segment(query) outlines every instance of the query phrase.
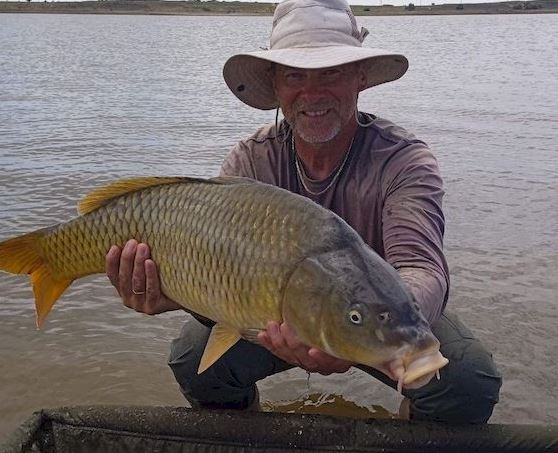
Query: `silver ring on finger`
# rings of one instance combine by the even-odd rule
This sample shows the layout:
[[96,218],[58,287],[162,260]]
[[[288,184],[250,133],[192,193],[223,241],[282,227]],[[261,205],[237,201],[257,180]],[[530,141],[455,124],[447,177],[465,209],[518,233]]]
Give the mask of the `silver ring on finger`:
[[132,293],[136,295],[143,295],[147,292],[143,291],[136,291],[136,290],[132,288]]

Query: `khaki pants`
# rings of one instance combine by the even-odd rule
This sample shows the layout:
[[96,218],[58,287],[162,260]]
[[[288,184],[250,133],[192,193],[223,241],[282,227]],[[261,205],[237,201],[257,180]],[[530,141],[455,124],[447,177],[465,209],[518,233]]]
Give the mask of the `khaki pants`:
[[[415,390],[403,390],[403,394],[410,400],[410,419],[457,423],[486,423],[490,417],[494,406],[497,402],[502,379],[496,368],[491,355],[454,314],[444,313],[432,327],[433,332],[440,341],[442,354],[450,360],[449,364],[440,371],[440,381],[434,378],[427,385]],[[179,337],[172,342],[169,363],[183,394],[194,407],[244,409],[250,406],[256,398],[256,382],[266,377],[293,367],[258,345],[242,340],[225,353],[223,357],[201,375],[197,374],[198,365],[210,332],[210,328],[193,320],[185,324]],[[396,383],[374,369],[364,366],[358,367],[395,389]]]

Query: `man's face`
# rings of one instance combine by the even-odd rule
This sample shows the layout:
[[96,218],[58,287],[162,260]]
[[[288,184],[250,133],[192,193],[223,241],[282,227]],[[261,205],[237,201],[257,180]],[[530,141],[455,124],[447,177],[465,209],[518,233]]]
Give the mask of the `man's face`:
[[349,126],[354,118],[357,104],[358,94],[365,86],[366,77],[359,63],[352,63],[344,65],[321,69],[309,70],[278,65],[275,67],[274,82],[275,92],[284,116],[295,132],[306,142],[316,144],[328,142],[338,135],[344,128]]

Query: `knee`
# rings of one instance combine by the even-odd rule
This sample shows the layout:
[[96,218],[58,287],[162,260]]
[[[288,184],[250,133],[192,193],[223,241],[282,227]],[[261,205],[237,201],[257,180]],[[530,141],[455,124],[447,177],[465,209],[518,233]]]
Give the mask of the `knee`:
[[415,397],[411,397],[411,418],[419,420],[427,420],[454,423],[470,423],[479,424],[486,423],[492,414],[495,405],[498,401],[502,378],[489,352],[476,340],[462,342],[461,348],[449,355],[450,363],[447,367],[441,370],[441,377],[439,381],[434,380],[422,389],[418,389]]
[[168,364],[183,392],[191,386],[198,376],[197,371],[210,331],[211,330],[193,319],[184,325],[178,337],[172,341],[168,360]]
[[452,385],[457,402],[456,408],[459,412],[453,415],[457,422],[482,424],[487,423],[492,414],[494,407],[499,400],[499,394],[502,383],[502,377],[496,366],[490,353],[477,341],[473,341],[469,348],[471,352],[469,357],[465,355],[452,374]]
[[256,400],[256,388],[255,383],[242,381],[243,377],[230,368],[231,363],[224,357],[218,362],[202,373],[198,375],[198,367],[209,337],[210,329],[197,321],[192,320],[184,325],[179,337],[172,341],[168,362],[182,393],[193,407],[242,409],[250,406]]

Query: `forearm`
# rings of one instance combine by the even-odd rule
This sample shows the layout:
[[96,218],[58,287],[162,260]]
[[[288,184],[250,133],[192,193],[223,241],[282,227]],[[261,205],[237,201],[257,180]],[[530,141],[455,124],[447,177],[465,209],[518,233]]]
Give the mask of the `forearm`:
[[399,273],[414,295],[426,319],[431,323],[438,319],[446,303],[449,283],[449,271],[443,249],[443,238],[445,221],[442,209],[443,185],[435,159],[427,148],[413,147],[408,152],[408,159],[391,169],[394,177],[386,179],[391,182],[386,188],[383,215],[383,233],[385,258]]
[[[430,324],[438,319],[446,303],[449,283],[449,275],[447,265],[442,246],[443,216],[434,216],[432,212],[420,219],[425,210],[418,208],[413,212],[399,206],[397,210],[398,215],[393,217],[384,224],[386,228],[384,239],[386,259],[398,272],[413,294],[423,314]],[[440,222],[429,222],[423,219],[431,219],[437,218]]]

